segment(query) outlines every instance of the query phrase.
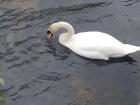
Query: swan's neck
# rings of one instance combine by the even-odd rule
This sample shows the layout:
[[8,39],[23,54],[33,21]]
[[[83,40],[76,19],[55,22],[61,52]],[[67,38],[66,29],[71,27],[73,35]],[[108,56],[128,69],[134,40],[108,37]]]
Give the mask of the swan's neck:
[[66,30],[66,32],[61,34],[59,38],[59,42],[64,45],[68,44],[67,43],[71,38],[74,34],[74,30],[72,26],[68,23],[62,22],[60,22],[59,28],[67,29]]

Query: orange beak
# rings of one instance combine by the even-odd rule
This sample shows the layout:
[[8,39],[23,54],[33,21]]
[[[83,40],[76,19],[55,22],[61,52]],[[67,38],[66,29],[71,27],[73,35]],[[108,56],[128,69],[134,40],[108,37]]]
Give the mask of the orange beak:
[[48,39],[50,39],[54,36],[53,35],[50,30],[47,31],[48,37]]

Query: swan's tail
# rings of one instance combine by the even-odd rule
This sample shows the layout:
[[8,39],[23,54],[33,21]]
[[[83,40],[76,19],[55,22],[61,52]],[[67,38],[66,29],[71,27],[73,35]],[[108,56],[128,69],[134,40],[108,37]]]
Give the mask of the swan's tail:
[[126,54],[134,53],[135,52],[140,51],[140,47],[138,46],[131,45],[129,44],[125,44]]

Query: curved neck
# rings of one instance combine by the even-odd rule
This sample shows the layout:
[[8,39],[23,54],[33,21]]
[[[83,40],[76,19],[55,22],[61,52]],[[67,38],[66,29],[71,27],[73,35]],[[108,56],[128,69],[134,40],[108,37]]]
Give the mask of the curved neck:
[[68,24],[70,23],[63,22],[59,22],[58,29],[61,29],[62,28],[67,30],[67,32],[61,34],[59,38],[59,42],[64,45],[66,45],[66,44],[71,38],[73,34],[74,36],[74,30],[72,26],[73,25]]

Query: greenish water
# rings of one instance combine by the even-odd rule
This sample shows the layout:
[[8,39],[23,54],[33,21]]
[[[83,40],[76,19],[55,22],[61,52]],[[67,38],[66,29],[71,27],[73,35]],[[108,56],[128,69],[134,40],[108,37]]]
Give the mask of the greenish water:
[[6,105],[4,92],[0,91],[0,105]]

